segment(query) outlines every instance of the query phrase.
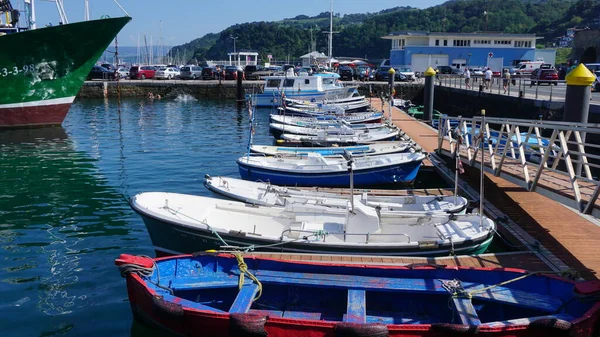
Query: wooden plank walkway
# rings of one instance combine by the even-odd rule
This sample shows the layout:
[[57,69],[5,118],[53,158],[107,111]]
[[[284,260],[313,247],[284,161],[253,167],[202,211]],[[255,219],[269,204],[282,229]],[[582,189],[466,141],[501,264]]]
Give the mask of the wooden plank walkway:
[[329,263],[362,264],[375,265],[429,265],[452,266],[477,267],[500,268],[515,268],[536,271],[544,271],[549,270],[547,266],[531,252],[521,251],[523,252],[516,252],[483,254],[471,256],[425,257],[403,257],[352,255],[310,254],[288,253],[273,253],[255,252],[245,253],[245,255],[286,260],[296,260]]
[[[490,201],[504,213],[517,223],[528,233],[570,267],[578,271],[584,279],[595,279],[600,269],[600,227],[592,222],[562,205],[557,201],[538,193],[528,191],[524,188],[505,179],[486,173],[486,200]],[[433,152],[437,149],[437,131],[413,118],[396,108],[392,108],[392,121],[426,151]],[[558,173],[545,171],[542,178],[538,183],[541,188],[563,193],[567,195],[572,185],[563,183],[565,178]],[[523,180],[522,168],[520,162],[514,163],[506,158],[503,167],[503,173],[518,175],[519,170]],[[466,167],[466,175],[470,185],[479,188],[479,170],[471,167]],[[377,100],[373,100],[373,106],[381,110],[381,103]],[[388,109],[387,105],[382,108],[387,113]],[[583,183],[582,190],[586,188]]]

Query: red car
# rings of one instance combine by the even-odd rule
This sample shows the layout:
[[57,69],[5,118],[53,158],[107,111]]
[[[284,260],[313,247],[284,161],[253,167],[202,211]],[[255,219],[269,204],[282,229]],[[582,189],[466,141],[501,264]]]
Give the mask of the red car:
[[129,75],[130,79],[140,79],[142,80],[147,79],[151,79],[155,77],[156,68],[152,66],[133,66],[130,68]]
[[559,74],[556,69],[550,69],[538,68],[533,71],[531,75],[531,85],[540,84],[545,82],[545,83],[557,85],[558,84]]

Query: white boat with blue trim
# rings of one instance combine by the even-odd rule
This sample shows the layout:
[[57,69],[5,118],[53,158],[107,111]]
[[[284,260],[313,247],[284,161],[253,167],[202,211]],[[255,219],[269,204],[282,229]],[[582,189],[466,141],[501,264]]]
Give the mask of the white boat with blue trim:
[[312,101],[329,100],[343,98],[351,98],[356,92],[356,87],[345,87],[338,79],[339,75],[335,74],[314,74],[316,75],[298,76],[271,76],[265,77],[264,88],[262,93],[250,95],[247,98],[252,101],[252,104],[258,107],[277,107],[282,105],[283,99],[290,98]]

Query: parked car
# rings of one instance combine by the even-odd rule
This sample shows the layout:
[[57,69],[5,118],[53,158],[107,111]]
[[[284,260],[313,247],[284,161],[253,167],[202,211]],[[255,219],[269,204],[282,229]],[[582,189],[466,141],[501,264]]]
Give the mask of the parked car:
[[227,80],[236,80],[238,76],[238,70],[242,70],[242,68],[237,66],[227,66],[225,69],[225,75],[224,79]]
[[354,71],[351,67],[347,66],[340,66],[338,69],[338,73],[340,76],[340,80],[345,80],[352,81],[354,78]]
[[93,66],[91,70],[88,74],[86,79],[89,80],[99,79],[106,80],[115,80],[117,75],[115,71],[112,71],[101,66]]
[[370,81],[374,80],[374,78],[375,70],[367,66],[359,66],[358,69],[358,74],[359,80],[364,81]]
[[216,70],[218,69],[215,67],[206,67],[202,69],[201,74],[201,78],[204,80],[211,80],[218,79],[220,76],[220,72]]
[[156,79],[174,79],[179,77],[180,75],[180,71],[173,67],[161,67],[156,71],[155,76]]
[[[387,81],[389,78],[389,71],[391,67],[389,66],[383,66],[385,67],[381,67],[376,71],[375,75],[375,79],[378,81]],[[397,68],[394,68],[395,71],[394,76],[394,80],[397,81],[407,81],[408,79],[407,77],[400,72],[399,72]]]
[[116,71],[117,69],[117,67],[109,63],[104,63],[99,66],[101,66],[111,71]]
[[592,85],[592,90],[596,91],[600,91],[600,71],[594,71],[595,79]]
[[411,81],[416,79],[416,78],[415,74],[411,68],[401,67],[399,68],[395,68],[397,72],[401,73],[402,75],[406,76],[407,80]]
[[180,68],[180,78],[183,79],[193,79],[191,80],[200,79],[202,76],[202,72],[203,68],[199,66],[193,65],[187,65]]
[[544,68],[537,68],[532,72],[530,85],[545,83],[557,85],[558,83],[558,71],[554,69]]
[[118,76],[122,79],[129,78],[129,69],[123,67],[119,67],[121,68],[118,68],[116,72],[117,72]]
[[147,79],[151,79],[155,77],[155,73],[156,71],[154,66],[133,66],[130,68],[129,75],[130,79],[140,79],[142,80]]
[[475,68],[471,68],[470,70],[472,77],[473,75],[478,76],[483,76],[485,71],[485,68],[481,67],[473,67]]
[[245,79],[250,80],[259,80],[260,78],[259,71],[264,71],[264,67],[263,67],[259,65],[246,65],[244,69],[245,77]]
[[438,74],[452,74],[453,72],[452,67],[450,66],[438,66],[436,69]]

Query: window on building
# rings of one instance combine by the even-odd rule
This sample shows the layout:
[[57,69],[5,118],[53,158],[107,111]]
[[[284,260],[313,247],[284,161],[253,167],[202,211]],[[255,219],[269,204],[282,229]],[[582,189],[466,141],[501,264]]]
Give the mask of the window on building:
[[443,40],[443,45],[446,46],[447,46],[447,44],[448,40]]
[[495,39],[494,44],[509,45],[511,44],[511,41],[509,40],[496,40]]
[[461,47],[462,46],[470,46],[471,44],[471,40],[453,40],[453,46]]
[[520,48],[531,48],[532,44],[532,42],[530,41],[515,41],[515,47]]
[[474,44],[491,44],[491,41],[489,40],[474,40]]
[[392,43],[392,49],[404,49],[405,43],[405,39],[394,39]]
[[435,46],[439,46],[439,41],[437,38],[435,41]]

